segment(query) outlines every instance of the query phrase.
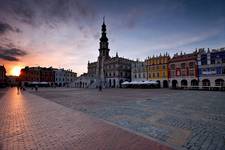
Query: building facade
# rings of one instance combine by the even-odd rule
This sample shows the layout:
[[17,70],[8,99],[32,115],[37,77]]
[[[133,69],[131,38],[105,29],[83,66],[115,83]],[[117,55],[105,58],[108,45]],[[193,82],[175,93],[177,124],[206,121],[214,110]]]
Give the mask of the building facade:
[[19,78],[22,83],[26,85],[27,85],[32,82],[45,82],[49,84],[51,86],[53,86],[55,81],[55,77],[54,70],[52,67],[47,68],[43,67],[30,67],[26,66],[25,68],[21,69]]
[[55,85],[59,87],[63,87],[71,85],[69,84],[75,81],[77,77],[77,73],[73,72],[72,71],[72,70],[56,69],[54,70],[55,74]]
[[62,87],[64,86],[68,86],[70,83],[75,81],[77,77],[77,73],[73,72],[72,71],[72,70],[57,69],[50,67],[49,68],[43,67],[28,67],[28,66],[22,69],[19,77],[20,81],[21,81],[26,84],[33,82],[43,82],[47,83],[51,86],[58,86]]
[[169,75],[169,86],[173,88],[178,88],[176,87],[183,88],[194,86],[198,86],[199,84],[198,74],[197,57],[197,51],[194,52],[189,54],[175,54],[171,60],[170,59],[168,67]]
[[203,87],[208,87],[206,86],[215,87],[224,87],[225,85],[224,80],[225,82],[225,48],[221,48],[219,49],[207,50],[207,51],[204,49],[199,49],[198,54],[198,63],[199,81],[199,85]]
[[160,56],[157,56],[149,57],[145,60],[147,69],[147,79],[150,80],[154,80],[158,82],[160,87],[162,87],[167,88],[169,84],[168,83],[168,63],[170,59],[170,56],[168,54],[162,55],[160,53]]
[[0,67],[0,87],[5,87],[6,85],[6,81],[7,79],[6,74],[6,70],[4,66],[5,65],[1,66]]
[[40,73],[41,67],[30,67],[26,66],[25,68],[21,69],[19,78],[20,78],[21,81],[26,82],[41,82]]
[[146,81],[147,79],[147,71],[145,62],[141,62],[143,61],[135,60],[137,61],[133,61],[131,67],[131,80],[134,81]]
[[47,68],[43,67],[45,68],[41,68],[40,71],[40,81],[43,82],[48,82],[52,87],[54,85],[55,81],[55,73],[53,68],[51,67]]
[[102,34],[100,39],[100,43],[99,54],[97,62],[91,62],[93,63],[88,62],[88,77],[90,77],[90,84],[92,85],[86,85],[89,87],[107,87],[114,88],[121,87],[122,82],[131,80],[131,65],[132,61],[128,59],[121,57],[119,57],[117,53],[115,57],[111,57],[109,54],[110,49],[109,49],[108,45],[109,45],[107,36],[106,35],[106,26],[103,20],[102,30]]

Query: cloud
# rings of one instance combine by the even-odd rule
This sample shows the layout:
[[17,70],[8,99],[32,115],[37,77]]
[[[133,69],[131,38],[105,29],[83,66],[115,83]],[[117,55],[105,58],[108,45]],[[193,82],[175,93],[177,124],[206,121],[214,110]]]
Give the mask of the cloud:
[[28,53],[23,50],[16,48],[10,48],[0,47],[0,59],[6,60],[9,61],[19,61],[18,57],[24,56],[27,55],[27,54]]
[[4,34],[9,31],[16,32],[18,33],[23,32],[18,28],[14,28],[10,25],[7,23],[1,22],[0,20],[0,35]]
[[71,0],[37,0],[17,0],[15,1],[9,0],[1,3],[2,6],[0,6],[0,11],[5,12],[1,15],[6,15],[7,13],[7,17],[12,17],[12,18],[24,23],[34,26],[39,26],[43,24],[46,24],[53,28],[53,27],[57,26],[58,23],[67,22],[71,20],[75,21],[81,24],[81,20],[87,19],[91,19],[95,18],[95,12],[90,6],[88,2],[89,1]]
[[0,22],[0,34],[3,34],[9,31],[13,31],[13,29],[10,25],[6,23]]

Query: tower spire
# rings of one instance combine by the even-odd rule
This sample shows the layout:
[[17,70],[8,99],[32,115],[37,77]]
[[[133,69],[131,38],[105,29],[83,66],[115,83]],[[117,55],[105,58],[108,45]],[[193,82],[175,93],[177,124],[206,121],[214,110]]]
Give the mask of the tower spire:
[[100,39],[100,46],[99,50],[100,54],[99,56],[106,56],[104,57],[109,58],[109,52],[108,43],[108,39],[106,35],[107,33],[106,32],[105,17],[103,17],[103,22],[101,31],[102,31]]

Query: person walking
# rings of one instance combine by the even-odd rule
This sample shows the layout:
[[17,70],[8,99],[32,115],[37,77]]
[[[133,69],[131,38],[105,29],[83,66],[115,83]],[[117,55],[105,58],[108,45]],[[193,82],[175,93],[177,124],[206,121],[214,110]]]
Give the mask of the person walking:
[[38,89],[38,85],[35,85],[35,90],[37,93]]

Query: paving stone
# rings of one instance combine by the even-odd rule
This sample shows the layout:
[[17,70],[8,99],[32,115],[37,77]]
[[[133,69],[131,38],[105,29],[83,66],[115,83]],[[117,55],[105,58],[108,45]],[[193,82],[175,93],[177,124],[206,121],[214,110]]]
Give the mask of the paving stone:
[[[32,93],[48,99],[57,103],[73,109],[78,110],[98,118],[104,119],[124,128],[127,128],[163,142],[167,142],[169,145],[178,147],[178,149],[182,148],[187,149],[198,149],[202,150],[210,148],[210,147],[211,141],[217,137],[217,141],[212,142],[216,145],[211,147],[220,150],[224,150],[225,148],[224,144],[225,126],[225,92],[205,91],[171,90],[167,89],[104,89],[102,93],[94,89],[41,89],[38,92],[30,91]],[[185,131],[181,133],[190,132],[189,137],[183,141],[180,145],[176,145],[173,141],[179,140],[179,137],[172,137],[174,132],[179,132],[180,130]]]
[[0,149],[5,150],[23,150],[38,149],[67,150],[75,149],[78,150],[126,150],[131,149],[135,150],[137,149],[144,150],[148,149],[163,150],[170,150],[171,148],[154,140],[132,133],[120,128],[107,123],[83,113],[66,107],[26,92],[17,95],[16,89],[9,89],[5,95],[0,100]]

